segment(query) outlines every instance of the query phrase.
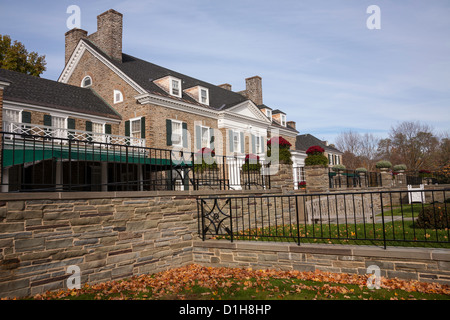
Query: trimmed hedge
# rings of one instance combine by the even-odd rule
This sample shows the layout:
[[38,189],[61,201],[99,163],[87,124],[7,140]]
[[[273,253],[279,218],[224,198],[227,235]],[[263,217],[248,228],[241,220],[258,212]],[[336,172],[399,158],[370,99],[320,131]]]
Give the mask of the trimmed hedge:
[[450,213],[446,211],[445,204],[434,203],[436,204],[432,205],[425,208],[419,213],[418,218],[416,222],[416,227],[422,228],[433,229],[444,229],[450,227]]

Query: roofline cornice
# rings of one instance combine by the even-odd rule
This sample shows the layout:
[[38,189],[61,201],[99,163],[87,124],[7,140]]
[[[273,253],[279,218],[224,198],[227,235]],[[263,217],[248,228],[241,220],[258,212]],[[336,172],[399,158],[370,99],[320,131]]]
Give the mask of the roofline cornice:
[[87,51],[104,64],[119,76],[123,80],[128,84],[140,94],[148,92],[140,86],[123,72],[112,63],[106,58],[100,54],[93,48],[87,43],[81,39],[78,44],[65,67],[58,80],[58,82],[67,83],[85,51]]

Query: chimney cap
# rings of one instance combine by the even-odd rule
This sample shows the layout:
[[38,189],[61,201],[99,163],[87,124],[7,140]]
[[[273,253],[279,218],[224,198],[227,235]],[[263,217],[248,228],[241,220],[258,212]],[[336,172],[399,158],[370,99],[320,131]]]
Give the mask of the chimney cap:
[[88,32],[85,30],[77,28],[73,28],[71,29],[65,33],[65,36],[70,35],[68,34],[74,33],[76,32],[81,33],[87,36]]
[[251,80],[257,78],[260,80],[261,80],[263,79],[259,76],[258,75],[244,79],[247,80]]
[[113,9],[110,9],[104,12],[97,16],[100,17],[107,14],[112,13],[119,15],[123,17],[123,14]]

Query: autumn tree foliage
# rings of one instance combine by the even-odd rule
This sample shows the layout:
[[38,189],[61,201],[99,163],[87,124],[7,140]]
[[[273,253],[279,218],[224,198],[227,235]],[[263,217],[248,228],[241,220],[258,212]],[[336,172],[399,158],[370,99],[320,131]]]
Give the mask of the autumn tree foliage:
[[8,35],[0,35],[0,68],[1,68],[39,77],[46,69],[45,55],[40,56],[37,52],[28,52],[24,45],[16,40],[12,41]]

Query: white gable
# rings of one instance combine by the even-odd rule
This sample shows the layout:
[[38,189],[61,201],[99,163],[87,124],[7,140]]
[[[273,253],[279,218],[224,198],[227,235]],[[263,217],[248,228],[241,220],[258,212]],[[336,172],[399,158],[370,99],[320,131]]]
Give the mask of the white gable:
[[235,115],[245,117],[245,119],[252,120],[260,122],[269,124],[271,123],[269,119],[250,101],[246,101],[244,102],[239,104],[225,111],[227,113],[231,115]]

